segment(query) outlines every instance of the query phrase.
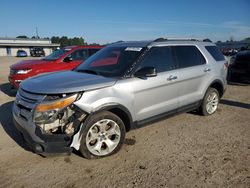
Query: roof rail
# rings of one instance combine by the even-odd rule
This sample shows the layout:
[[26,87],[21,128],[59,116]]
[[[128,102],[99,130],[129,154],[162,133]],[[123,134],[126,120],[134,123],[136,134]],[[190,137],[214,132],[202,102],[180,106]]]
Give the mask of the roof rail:
[[163,38],[158,38],[153,41],[153,42],[157,42],[170,41],[198,41],[209,42],[213,42],[211,40],[207,38],[207,39],[202,40],[202,39],[187,38],[165,38],[161,37]]
[[198,41],[198,39],[190,38],[158,38],[153,41],[155,42],[170,41],[181,41],[179,40],[184,41],[182,40],[189,41]]
[[213,42],[209,39],[207,38],[202,41],[204,42]]
[[119,40],[119,41],[112,42],[111,44],[120,43],[121,42],[125,42],[123,40]]

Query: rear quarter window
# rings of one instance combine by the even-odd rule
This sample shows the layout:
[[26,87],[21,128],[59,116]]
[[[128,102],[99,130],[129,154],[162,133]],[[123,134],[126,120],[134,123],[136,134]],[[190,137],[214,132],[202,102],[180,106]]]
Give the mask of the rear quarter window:
[[205,46],[206,49],[210,54],[216,61],[221,61],[225,60],[224,56],[223,55],[220,51],[216,46]]

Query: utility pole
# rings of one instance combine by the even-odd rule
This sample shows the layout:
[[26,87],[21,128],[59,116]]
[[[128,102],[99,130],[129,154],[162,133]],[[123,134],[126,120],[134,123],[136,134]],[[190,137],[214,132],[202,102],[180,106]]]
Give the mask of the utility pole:
[[38,28],[36,26],[36,38],[38,39],[39,38],[38,33]]

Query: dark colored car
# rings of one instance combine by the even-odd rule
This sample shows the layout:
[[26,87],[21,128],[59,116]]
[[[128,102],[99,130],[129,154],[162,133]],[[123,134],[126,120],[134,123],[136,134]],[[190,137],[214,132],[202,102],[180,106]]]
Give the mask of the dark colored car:
[[24,80],[30,77],[40,74],[50,72],[70,70],[74,69],[76,67],[82,62],[102,48],[104,47],[102,46],[69,46],[55,51],[51,54],[42,59],[24,60],[17,63],[11,66],[10,67],[9,81],[10,83],[13,87],[18,88],[20,83]]
[[239,52],[235,57],[234,61],[230,64],[228,72],[228,78],[231,82],[231,80],[243,81],[250,80],[250,50],[246,50],[246,51]]
[[34,47],[30,49],[30,55],[33,57],[38,57],[45,56],[45,52],[44,52],[43,48],[38,47]]
[[15,56],[20,57],[27,57],[27,52],[23,50],[18,50],[17,53],[17,55]]

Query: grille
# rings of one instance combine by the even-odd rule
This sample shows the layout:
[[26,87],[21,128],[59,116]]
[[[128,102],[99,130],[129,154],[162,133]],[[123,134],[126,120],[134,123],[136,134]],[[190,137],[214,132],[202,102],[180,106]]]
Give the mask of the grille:
[[15,113],[20,117],[21,117],[27,121],[32,119],[32,114],[34,109],[36,105],[42,101],[45,96],[46,95],[33,94],[25,91],[21,89],[20,88],[16,96],[16,100],[15,102],[16,108]]
[[12,75],[16,73],[17,71],[13,69],[10,69],[10,75]]

